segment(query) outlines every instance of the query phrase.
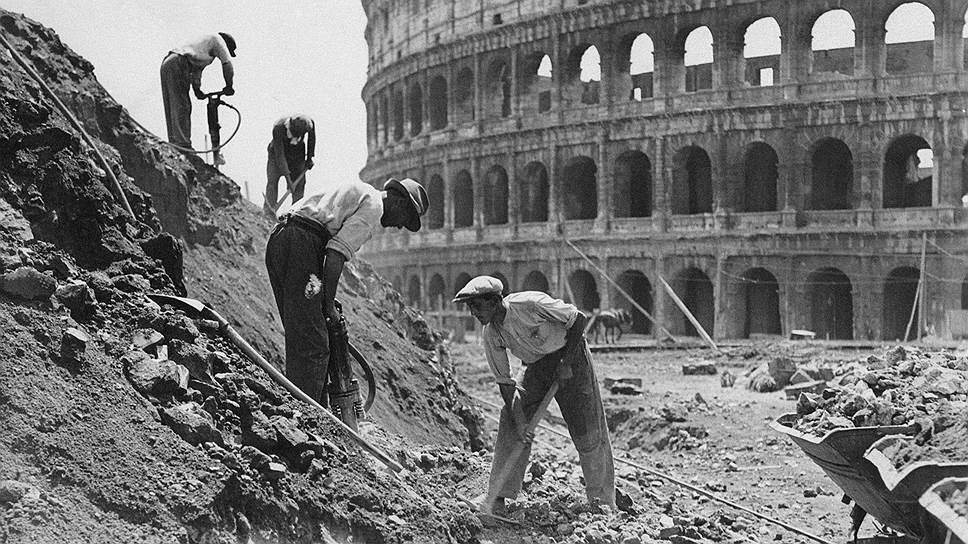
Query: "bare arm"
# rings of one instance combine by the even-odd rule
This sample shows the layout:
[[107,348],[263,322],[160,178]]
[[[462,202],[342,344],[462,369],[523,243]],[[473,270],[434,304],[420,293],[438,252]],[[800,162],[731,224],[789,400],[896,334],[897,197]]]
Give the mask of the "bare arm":
[[234,68],[232,62],[231,61],[227,62],[222,62],[222,71],[223,77],[225,84],[225,89],[233,89],[234,72]]
[[346,258],[342,254],[335,250],[331,249],[327,249],[325,254],[324,263],[324,297],[323,306],[324,316],[334,319],[337,315],[334,302],[338,285]]

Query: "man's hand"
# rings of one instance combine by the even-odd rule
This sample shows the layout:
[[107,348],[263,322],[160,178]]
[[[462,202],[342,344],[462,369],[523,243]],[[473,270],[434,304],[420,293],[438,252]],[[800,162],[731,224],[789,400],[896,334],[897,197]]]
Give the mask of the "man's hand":
[[234,88],[230,86],[225,86],[222,91],[222,95],[223,94],[227,96],[231,96],[235,94]]
[[291,193],[294,189],[292,181],[293,181],[291,175],[287,173],[284,176],[286,182],[287,188]]
[[307,170],[313,169],[314,163],[312,158],[308,158],[307,160],[306,158],[305,166]]
[[337,309],[334,301],[328,301],[324,306],[323,310],[324,316],[327,320],[337,321],[339,319],[340,313]]
[[201,88],[193,88],[195,97],[199,100],[204,100],[205,98],[205,94],[199,89]]

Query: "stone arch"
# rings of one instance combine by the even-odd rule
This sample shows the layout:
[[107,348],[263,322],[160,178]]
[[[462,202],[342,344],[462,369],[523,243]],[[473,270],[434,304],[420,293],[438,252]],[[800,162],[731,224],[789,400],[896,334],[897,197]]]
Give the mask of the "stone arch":
[[511,89],[510,70],[506,61],[502,58],[497,58],[491,62],[486,72],[486,78],[484,84],[484,118],[505,118],[511,116]]
[[442,76],[438,75],[431,80],[429,90],[429,101],[428,105],[429,109],[430,125],[431,130],[437,130],[445,128],[448,124],[448,97],[447,80]]
[[631,150],[623,152],[616,158],[613,177],[614,183],[614,211],[615,217],[650,217],[652,213],[652,199],[653,187],[651,162],[646,154],[637,150]]
[[852,286],[848,277],[841,270],[834,268],[821,268],[811,273],[807,278],[806,287],[809,308],[810,323],[809,328],[816,333],[818,338],[827,339],[849,340],[853,338],[853,315]]
[[743,210],[747,212],[756,212],[775,211],[777,207],[778,157],[774,149],[769,145],[763,142],[754,142],[747,146],[744,153],[743,168]]
[[548,217],[549,183],[547,170],[544,164],[537,160],[526,165],[520,185],[521,189],[521,221],[525,223],[532,222],[546,222]]
[[550,111],[552,102],[553,86],[553,64],[550,56],[542,52],[536,52],[523,58],[519,69],[520,75],[519,95],[522,101],[521,109],[536,110],[540,113]]
[[835,138],[826,138],[817,142],[813,147],[811,158],[812,167],[811,198],[810,210],[833,210],[850,209],[853,190],[853,167],[851,151],[843,141]]
[[572,103],[590,105],[599,103],[599,97],[601,78],[601,60],[599,52],[595,45],[588,43],[582,43],[573,48],[567,58],[565,65],[565,83],[568,88],[566,92],[570,95]]
[[426,187],[428,195],[429,207],[424,221],[428,229],[441,229],[444,225],[444,180],[437,174],[432,174],[429,179]]
[[821,14],[813,23],[811,33],[811,56],[810,69],[811,73],[837,73],[845,75],[854,75],[855,20],[848,11],[843,9],[832,9]]
[[429,308],[432,310],[442,309],[450,299],[447,298],[444,279],[440,274],[434,274],[429,281],[427,292]]
[[389,99],[386,93],[382,93],[380,99],[380,141],[385,144],[389,141],[390,125]]
[[753,86],[772,86],[779,77],[782,46],[780,26],[774,17],[763,17],[750,24],[745,30],[743,55],[744,61],[744,81]]
[[[635,300],[637,304],[646,310],[649,314],[653,314],[654,297],[652,286],[648,278],[643,272],[636,270],[625,270],[617,279],[618,285]],[[633,317],[630,332],[640,334],[652,334],[652,322],[629,301],[616,290],[613,298],[616,307],[624,309]]]
[[932,203],[933,169],[934,158],[930,145],[922,137],[912,134],[897,137],[889,146],[885,154],[883,170],[883,181],[882,192],[884,208],[930,207]]
[[646,98],[652,98],[654,94],[655,48],[652,38],[646,33],[640,33],[632,40],[629,51],[629,74],[631,81],[631,89],[629,99],[633,101],[640,101]]
[[712,31],[706,26],[701,26],[691,30],[685,38],[684,46],[685,92],[693,92],[712,89],[712,70],[714,58],[714,45]]
[[460,272],[456,277],[454,281],[453,288],[453,293],[456,297],[456,295],[472,278],[469,273],[464,272]]
[[409,101],[410,125],[410,135],[415,136],[421,133],[423,128],[423,102],[422,89],[419,83],[414,82],[410,87],[408,95]]
[[743,338],[748,338],[753,334],[764,334],[777,335],[782,334],[779,306],[779,285],[775,276],[764,268],[753,268],[746,271],[741,277],[739,302],[744,316]]
[[416,307],[420,307],[422,302],[421,299],[421,286],[420,277],[416,275],[411,275],[408,281],[407,288],[407,303],[412,306]]
[[459,122],[472,121],[475,117],[473,96],[475,83],[474,73],[470,68],[464,67],[458,73],[455,80],[454,98],[455,104],[455,113]]
[[695,214],[712,212],[712,196],[711,163],[709,156],[700,146],[688,146],[681,149],[673,156],[672,214]]
[[590,315],[592,312],[600,307],[600,297],[594,276],[586,270],[582,269],[578,269],[570,274],[568,281],[571,293],[575,300],[571,301],[577,308]]
[[393,106],[393,137],[396,142],[404,138],[404,102],[403,93],[398,90],[393,92],[392,98]]
[[885,72],[893,75],[933,71],[934,58],[935,18],[931,8],[919,2],[907,2],[894,9],[885,22]]
[[525,277],[522,283],[522,291],[538,291],[546,293],[549,293],[550,289],[550,285],[546,276],[542,272],[535,270],[528,273]]
[[508,177],[504,168],[499,165],[495,165],[488,170],[485,176],[484,185],[484,225],[506,224],[508,221]]
[[[705,273],[696,267],[690,267],[680,271],[673,280],[672,285],[677,294],[703,328],[711,337],[714,333],[715,316],[713,284]],[[669,331],[676,335],[699,336],[698,332],[689,320],[680,312],[676,311]]]
[[506,276],[502,272],[494,271],[489,275],[501,281],[503,287],[502,290],[502,296],[507,296],[510,292],[510,283]]
[[597,189],[596,174],[597,168],[594,160],[586,156],[579,156],[571,158],[562,169],[562,184],[565,220],[580,219],[594,219],[597,215]]
[[474,205],[473,184],[471,176],[469,172],[465,170],[461,170],[456,174],[453,184],[454,222],[454,227],[458,228],[474,226]]
[[918,316],[915,302],[920,273],[918,269],[913,267],[899,267],[894,269],[889,273],[884,282],[882,317],[882,339],[890,341],[895,340],[906,341],[905,334],[912,311],[914,307],[914,323],[911,334],[913,338],[918,338]]

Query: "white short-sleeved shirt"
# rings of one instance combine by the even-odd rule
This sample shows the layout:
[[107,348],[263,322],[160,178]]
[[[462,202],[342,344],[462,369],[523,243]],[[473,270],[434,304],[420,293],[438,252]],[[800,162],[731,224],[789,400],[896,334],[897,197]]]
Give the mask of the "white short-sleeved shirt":
[[574,323],[579,313],[575,306],[538,291],[527,291],[510,294],[501,301],[507,311],[502,324],[486,324],[483,331],[483,340],[487,361],[498,383],[511,383],[510,366],[507,351],[509,351],[526,365],[534,362],[564,347],[566,342],[565,336],[567,331]]
[[193,65],[200,67],[205,67],[212,63],[215,58],[218,58],[223,64],[231,62],[231,56],[227,46],[223,38],[217,34],[212,34],[200,37],[171,51],[173,53],[184,56],[190,59]]
[[288,212],[319,223],[332,237],[327,245],[327,249],[333,249],[351,260],[355,254],[381,225],[380,221],[384,210],[383,205],[382,192],[369,185],[359,181],[333,182],[321,193],[307,196],[291,205]]

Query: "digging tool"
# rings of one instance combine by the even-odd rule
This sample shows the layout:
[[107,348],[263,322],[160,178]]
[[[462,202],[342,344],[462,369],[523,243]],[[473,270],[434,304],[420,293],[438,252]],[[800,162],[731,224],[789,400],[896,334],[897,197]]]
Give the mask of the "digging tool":
[[219,330],[224,334],[254,363],[260,367],[275,381],[286,389],[296,398],[320,410],[324,416],[328,418],[339,426],[361,447],[395,472],[403,471],[403,467],[386,453],[369,443],[353,429],[348,426],[315,400],[300,389],[255,350],[236,330],[226,319],[209,306],[198,300],[185,297],[180,297],[156,293],[148,293],[148,297],[160,305],[166,304],[190,314],[216,321],[219,325]]
[[551,385],[522,433],[523,439],[516,442],[506,464],[500,468],[500,472],[488,491],[487,497],[485,500],[483,513],[492,515],[489,510],[496,499],[497,495],[509,478],[519,457],[523,454],[526,445],[533,440],[535,430],[543,418],[550,403],[559,389],[559,382],[557,378]]
[[266,206],[270,208],[273,214],[278,218],[278,213],[281,209],[285,200],[304,180],[307,170],[300,174],[292,184],[287,183],[287,187],[286,191],[278,201],[270,205],[266,200],[266,194],[263,192],[263,198]]
[[354,431],[358,431],[358,420],[365,418],[365,411],[360,397],[358,380],[354,376],[350,366],[348,337],[345,317],[342,312],[342,306],[338,301],[334,301],[339,316],[336,320],[327,319],[327,330],[329,337],[330,356],[328,373],[329,381],[328,388],[330,408],[334,415]]

